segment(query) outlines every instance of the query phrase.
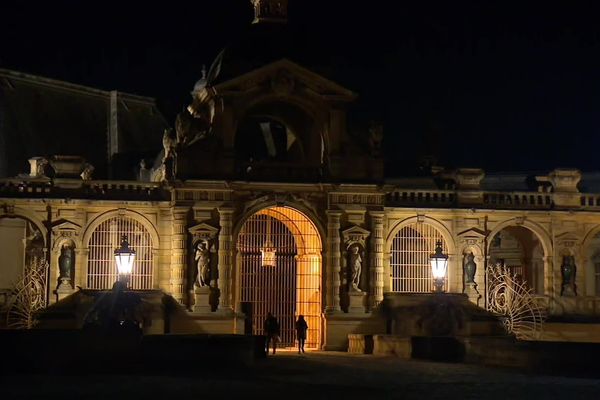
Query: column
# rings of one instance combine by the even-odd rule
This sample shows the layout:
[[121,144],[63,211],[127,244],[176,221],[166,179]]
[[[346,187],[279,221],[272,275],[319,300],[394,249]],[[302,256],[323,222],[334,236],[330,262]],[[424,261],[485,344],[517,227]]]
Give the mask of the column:
[[340,218],[343,212],[329,209],[326,213],[328,218],[327,227],[327,277],[326,300],[326,311],[331,312],[340,311],[340,238],[339,232],[340,230]]
[[179,303],[184,304],[185,286],[186,264],[186,243],[187,209],[173,209],[173,215],[171,245],[171,277],[170,281],[171,287],[171,294]]
[[[562,279],[559,265],[558,268],[554,268],[553,260],[552,256],[543,256],[544,270],[544,295],[551,297],[553,297],[556,293],[560,294],[560,283]],[[558,282],[556,287],[555,282]]]
[[220,220],[219,242],[218,257],[218,287],[220,292],[219,301],[219,309],[221,312],[232,311],[230,286],[232,277],[231,275],[232,267],[232,253],[233,249],[232,236],[232,219],[233,209],[229,208],[218,208]]
[[383,219],[384,213],[378,211],[376,212],[369,212],[371,219],[371,234],[370,245],[371,260],[370,271],[370,303],[371,309],[375,309],[380,304],[383,299],[384,276],[383,261],[383,249],[384,245],[383,232]]

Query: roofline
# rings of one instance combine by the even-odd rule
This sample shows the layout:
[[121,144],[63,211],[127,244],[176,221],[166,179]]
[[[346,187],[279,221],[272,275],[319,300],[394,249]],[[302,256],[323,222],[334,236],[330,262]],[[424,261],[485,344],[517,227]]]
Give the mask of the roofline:
[[[84,94],[105,97],[110,97],[111,91],[107,91],[91,87],[54,79],[12,70],[0,68],[0,77],[23,81],[29,83],[34,83],[54,88],[61,89]],[[117,91],[119,95],[126,100],[139,102],[156,104],[155,98],[146,96],[142,96],[119,91]]]

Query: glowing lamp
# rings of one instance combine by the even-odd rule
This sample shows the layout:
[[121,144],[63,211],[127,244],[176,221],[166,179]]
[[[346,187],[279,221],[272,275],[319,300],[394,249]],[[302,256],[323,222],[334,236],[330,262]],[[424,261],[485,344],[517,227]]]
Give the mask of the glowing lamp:
[[115,250],[114,253],[115,260],[117,265],[117,269],[119,277],[119,281],[123,282],[126,284],[129,280],[130,275],[131,275],[136,254],[134,250],[130,248],[126,235],[122,235],[121,247]]
[[435,292],[443,292],[447,270],[448,260],[448,255],[442,253],[442,242],[438,240],[436,244],[435,253],[430,255],[430,262],[432,270],[432,274]]
[[273,246],[269,239],[268,239],[260,250],[261,254],[261,265],[264,267],[276,267],[276,250]]

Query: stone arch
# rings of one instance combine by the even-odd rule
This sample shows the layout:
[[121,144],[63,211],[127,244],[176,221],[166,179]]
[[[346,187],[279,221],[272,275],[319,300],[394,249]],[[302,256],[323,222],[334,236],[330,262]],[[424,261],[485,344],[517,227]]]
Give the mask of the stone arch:
[[[543,266],[542,270],[543,275],[537,284],[531,281],[532,289],[538,293],[547,295],[551,295],[554,291],[553,284],[553,272],[552,257],[554,248],[552,240],[548,232],[539,224],[526,219],[516,218],[512,218],[499,223],[489,232],[486,251],[489,257],[493,238],[506,228],[513,228],[520,227],[529,230],[537,238],[542,249],[543,255],[542,254]],[[541,277],[531,275],[536,281]],[[539,270],[532,270],[532,274]],[[532,251],[536,251],[533,247]]]
[[[462,268],[459,268],[459,256],[456,251],[456,244],[452,234],[448,228],[441,222],[431,217],[419,216],[414,216],[398,221],[389,231],[386,239],[385,248],[385,253],[392,257],[392,250],[394,239],[399,232],[404,228],[411,225],[420,223],[428,225],[435,229],[441,236],[447,249],[447,253],[449,257],[447,276],[448,281],[447,286],[450,291],[457,291],[461,290],[458,286],[461,281],[459,277],[462,272]],[[390,281],[392,278],[392,270],[389,271]],[[388,286],[392,288],[392,283]]]
[[47,236],[48,232],[43,222],[39,219],[35,213],[27,209],[15,207],[13,212],[9,213],[3,212],[5,211],[0,211],[0,218],[20,218],[30,222],[30,223],[34,224],[37,229],[41,232],[44,240],[44,245],[47,246]]
[[92,234],[100,224],[114,217],[123,216],[130,217],[143,225],[150,234],[152,239],[152,245],[155,250],[158,250],[159,244],[159,235],[156,226],[144,215],[136,211],[115,209],[110,211],[105,212],[97,216],[86,224],[86,226],[82,229],[83,233],[81,242],[82,246],[87,248]]
[[[24,269],[29,261],[31,256],[38,257],[44,257],[48,261],[47,247],[48,233],[43,223],[36,217],[35,213],[25,209],[15,207],[10,213],[0,212],[0,222],[5,221],[3,232],[3,243],[1,244],[2,256],[4,260],[2,271],[0,271],[0,289],[13,289],[14,285],[22,278]],[[35,245],[30,248],[28,246],[28,239]],[[37,236],[28,236],[34,232],[40,232]]]
[[[249,316],[247,322],[252,328],[252,333],[259,334],[267,311],[272,311],[281,315],[282,342],[289,344],[294,315],[304,315],[309,325],[307,346],[318,349],[322,342],[322,314],[325,290],[323,290],[324,274],[322,251],[323,247],[323,237],[316,222],[308,215],[296,207],[274,202],[262,202],[260,206],[250,207],[239,220],[235,227],[233,236],[235,244],[233,250],[235,256],[234,293],[236,304],[240,304],[244,313]],[[277,232],[272,241],[277,255],[273,257],[273,264],[262,265],[263,247],[257,244],[265,240],[265,229],[270,232],[269,226]],[[275,225],[264,226],[265,220],[259,216],[268,217],[266,221],[276,221]],[[278,247],[282,240],[288,244]],[[292,251],[289,243],[295,243]],[[252,223],[251,228],[247,228],[248,223]]]
[[404,227],[414,223],[422,223],[430,225],[437,229],[439,231],[448,247],[448,255],[452,257],[456,255],[456,247],[453,236],[449,229],[444,224],[433,218],[429,217],[419,217],[416,216],[407,218],[396,223],[390,230],[386,239],[386,252],[390,253],[392,248],[393,240],[397,233]]
[[326,237],[326,232],[322,223],[314,211],[298,202],[285,200],[285,201],[278,200],[271,196],[266,199],[256,204],[251,205],[245,209],[243,214],[234,226],[233,233],[233,241],[236,242],[240,229],[251,216],[262,210],[277,206],[284,207],[288,207],[296,210],[303,214],[315,225],[321,240],[321,248],[324,253],[326,249],[324,241]]
[[[140,269],[139,275],[134,272],[132,276],[132,287],[142,289],[150,289],[157,286],[159,272],[157,255],[160,244],[157,230],[153,223],[144,215],[136,211],[130,210],[116,209],[110,211],[104,212],[88,222],[83,230],[81,254],[81,263],[77,262],[78,267],[75,272],[77,285],[87,287],[89,282],[89,271],[91,259],[90,258],[90,242],[93,235],[100,226],[106,222],[121,217],[128,218],[141,226],[145,232],[141,233],[149,235],[150,244],[147,246],[147,240],[141,236],[141,241],[143,253],[140,253],[140,247],[136,250],[138,254],[136,258],[136,264]],[[102,279],[108,279],[114,272],[104,266],[104,261],[97,261],[99,271],[95,276],[99,273]],[[139,278],[143,283],[135,282]],[[119,243],[114,243],[115,249]],[[104,281],[100,286],[106,286]],[[102,253],[103,257],[108,255]],[[112,257],[109,262],[113,262]],[[133,238],[129,238],[130,242]],[[135,243],[131,244],[135,247]]]
[[[591,296],[597,296],[600,292],[600,283],[595,275],[600,272],[600,225],[597,225],[588,231],[584,237],[581,246],[581,251],[583,264],[583,271],[585,279],[585,294]],[[597,241],[596,247],[594,241]]]
[[296,150],[287,154],[287,157],[291,157],[290,162],[294,160],[312,165],[319,164],[328,152],[329,143],[328,134],[324,121],[327,119],[322,111],[306,99],[298,96],[291,95],[284,98],[277,95],[268,94],[254,98],[245,104],[237,113],[232,131],[232,141],[237,159],[248,151],[240,145],[246,136],[241,136],[241,130],[253,125],[252,120],[263,118],[277,122],[284,126],[296,139],[293,146],[286,150]]
[[[534,222],[525,219],[521,221],[517,218],[512,218],[498,223],[489,233],[487,237],[491,239],[504,228],[512,226],[520,226],[531,230],[539,239],[543,249],[545,258],[551,256],[553,248],[552,241],[548,232],[540,225]],[[491,240],[488,240],[487,249],[488,253]]]

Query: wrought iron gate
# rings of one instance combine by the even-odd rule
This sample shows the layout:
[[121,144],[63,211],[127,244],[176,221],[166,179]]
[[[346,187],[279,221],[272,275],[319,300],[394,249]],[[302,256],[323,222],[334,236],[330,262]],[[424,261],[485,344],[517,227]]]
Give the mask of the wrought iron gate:
[[251,320],[253,334],[263,334],[263,325],[266,315],[270,312],[278,319],[280,326],[281,347],[294,347],[296,342],[295,321],[298,315],[304,315],[309,327],[306,343],[306,348],[318,348],[320,343],[321,321],[321,254],[320,238],[314,225],[308,218],[296,210],[288,207],[273,207],[259,211],[245,222],[238,235],[237,246],[240,277],[240,299],[244,311]]

